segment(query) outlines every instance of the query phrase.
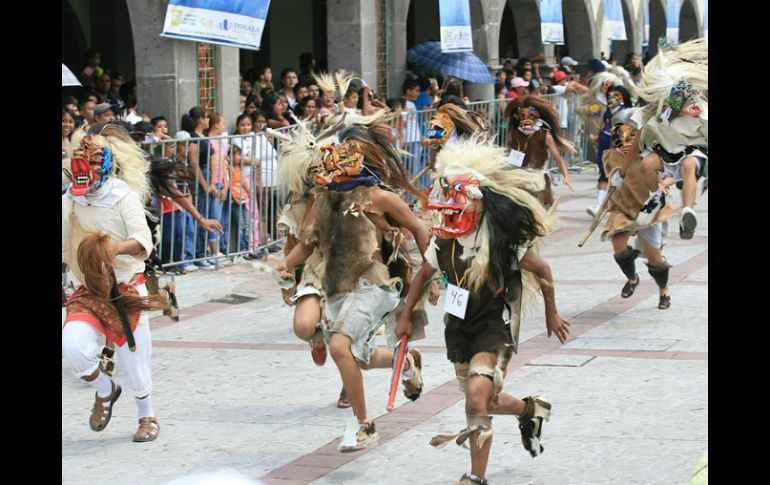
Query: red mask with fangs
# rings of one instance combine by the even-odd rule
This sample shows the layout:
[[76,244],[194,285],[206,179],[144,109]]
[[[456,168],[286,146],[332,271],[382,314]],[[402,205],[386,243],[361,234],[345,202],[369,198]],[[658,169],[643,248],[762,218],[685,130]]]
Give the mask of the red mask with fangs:
[[444,239],[458,238],[476,231],[481,207],[481,193],[479,189],[479,181],[472,174],[455,174],[442,177],[437,181],[441,195],[438,201],[428,204],[427,208],[443,215],[443,225],[432,227],[431,231],[438,237]]

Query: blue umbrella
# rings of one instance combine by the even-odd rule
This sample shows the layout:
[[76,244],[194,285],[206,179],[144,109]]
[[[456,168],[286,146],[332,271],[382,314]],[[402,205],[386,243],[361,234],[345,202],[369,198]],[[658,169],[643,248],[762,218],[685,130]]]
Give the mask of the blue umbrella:
[[494,83],[495,81],[484,62],[472,52],[442,53],[440,41],[429,41],[418,45],[408,51],[407,60],[419,64],[441,73],[477,83]]

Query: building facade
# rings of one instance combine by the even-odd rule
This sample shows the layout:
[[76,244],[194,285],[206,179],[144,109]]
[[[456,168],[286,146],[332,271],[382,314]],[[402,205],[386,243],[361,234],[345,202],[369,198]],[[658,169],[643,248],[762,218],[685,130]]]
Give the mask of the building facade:
[[[438,0],[272,0],[260,52],[160,37],[168,3],[163,0],[62,0],[62,59],[77,75],[84,66],[83,55],[87,48],[96,48],[102,53],[102,64],[138,83],[139,109],[167,117],[172,131],[177,130],[182,114],[192,107],[206,102],[232,123],[239,111],[239,73],[266,64],[272,67],[275,86],[279,85],[280,71],[285,67],[299,68],[299,54],[313,52],[319,69],[343,68],[357,72],[370,84],[389,97],[399,97],[408,67],[406,58],[408,49],[426,40],[439,40]],[[497,68],[509,48],[516,58],[545,52],[547,57],[569,55],[581,63],[603,52],[622,60],[627,52],[642,52],[643,24],[643,2],[649,2],[650,39],[656,39],[666,32],[667,1],[680,1],[679,36],[681,41],[703,36],[704,0],[621,0],[628,41],[608,43],[603,0],[562,0],[565,45],[554,48],[540,42],[540,0],[470,0],[474,52],[492,69]],[[465,92],[473,99],[491,99],[493,86],[467,83]],[[652,56],[658,48],[652,40],[649,47]]]

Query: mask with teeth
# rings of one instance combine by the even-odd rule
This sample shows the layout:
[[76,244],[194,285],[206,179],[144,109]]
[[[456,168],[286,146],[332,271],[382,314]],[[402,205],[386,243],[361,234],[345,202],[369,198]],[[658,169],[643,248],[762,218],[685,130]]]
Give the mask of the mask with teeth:
[[323,169],[316,170],[313,176],[316,184],[321,185],[329,185],[333,181],[338,183],[351,180],[360,174],[363,169],[364,155],[358,143],[354,142],[345,142],[335,145],[327,145],[320,148],[323,153]]
[[684,80],[681,80],[672,88],[667,99],[668,106],[675,112],[679,112],[686,116],[695,117],[699,116],[702,110],[699,98],[693,89],[691,84]]
[[79,196],[96,192],[109,178],[111,174],[112,164],[112,156],[110,148],[101,146],[93,142],[90,135],[86,135],[83,139],[79,148],[74,151],[71,161],[71,170],[73,181],[70,191],[72,195]]
[[466,235],[471,234],[477,230],[481,206],[482,193],[479,188],[480,182],[473,174],[453,174],[440,177],[435,183],[427,208],[443,216],[443,224],[430,228],[437,237],[445,239],[457,238]]
[[518,129],[522,132],[529,135],[540,129],[542,124],[540,112],[534,106],[523,106],[518,108],[515,115],[518,122]]
[[430,122],[430,127],[427,138],[423,143],[426,145],[436,144],[434,145],[443,145],[450,137],[454,129],[454,123],[447,113],[437,112],[432,118]]

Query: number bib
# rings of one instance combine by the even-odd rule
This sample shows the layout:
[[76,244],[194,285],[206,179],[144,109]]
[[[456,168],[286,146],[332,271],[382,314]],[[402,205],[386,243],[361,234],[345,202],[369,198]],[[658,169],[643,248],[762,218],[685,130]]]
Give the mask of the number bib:
[[525,156],[525,153],[517,150],[511,149],[509,154],[508,161],[511,165],[518,167],[522,167]]
[[444,307],[444,311],[453,315],[461,319],[464,319],[467,308],[469,296],[469,291],[458,287],[449,283],[447,287]]

